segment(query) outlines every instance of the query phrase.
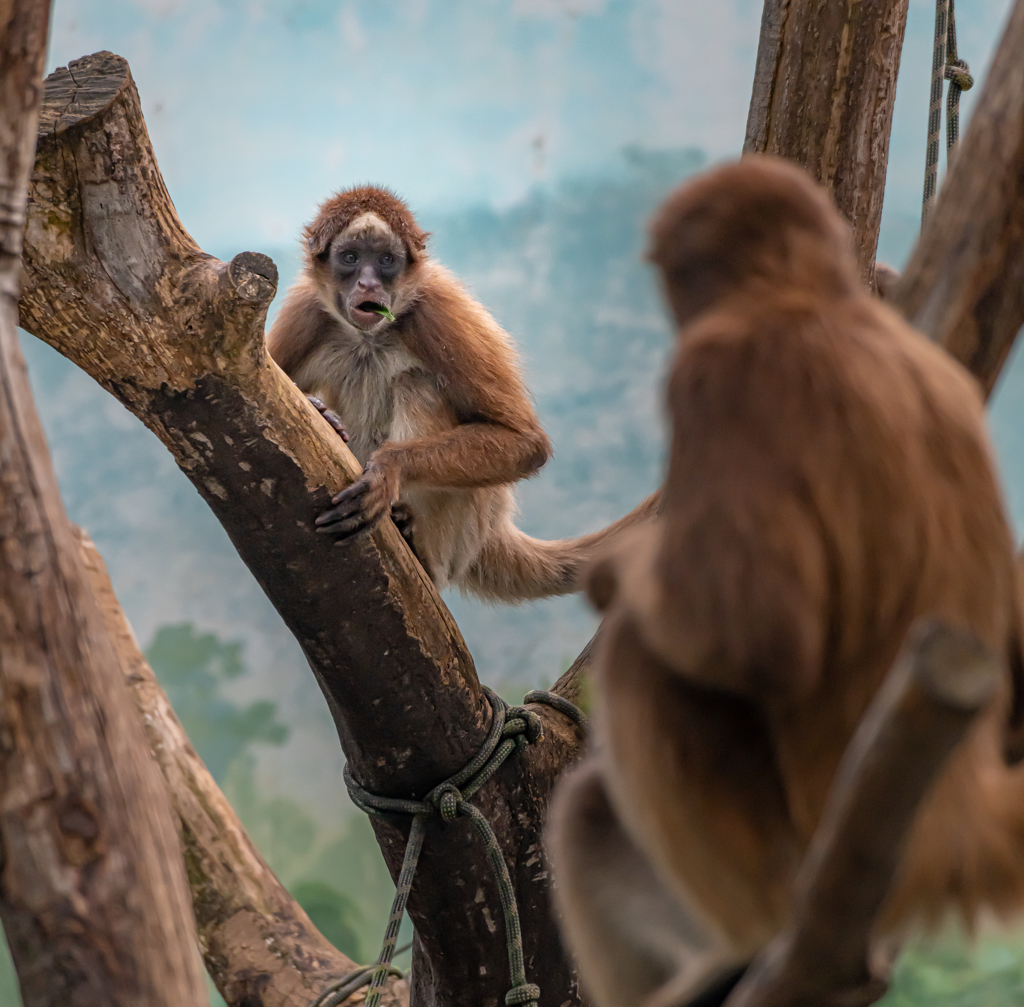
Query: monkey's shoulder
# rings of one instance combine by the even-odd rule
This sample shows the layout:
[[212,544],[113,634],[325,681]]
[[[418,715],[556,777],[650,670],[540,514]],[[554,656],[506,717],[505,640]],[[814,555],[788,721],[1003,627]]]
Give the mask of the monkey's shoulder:
[[444,266],[431,259],[422,263],[416,299],[409,312],[407,328],[414,330],[417,343],[449,359],[459,354],[476,353],[498,354],[514,359],[516,350],[512,339],[486,307],[471,294],[460,279]]

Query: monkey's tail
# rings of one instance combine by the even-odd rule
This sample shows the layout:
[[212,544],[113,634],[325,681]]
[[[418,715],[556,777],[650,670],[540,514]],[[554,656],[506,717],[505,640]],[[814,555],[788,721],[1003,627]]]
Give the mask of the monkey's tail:
[[603,546],[625,530],[654,518],[660,509],[662,493],[658,489],[627,515],[600,531],[577,538],[546,541],[536,539],[524,533],[509,521],[504,533],[489,541],[462,579],[461,587],[488,601],[513,602],[573,593],[583,588],[579,580],[582,569],[596,556]]

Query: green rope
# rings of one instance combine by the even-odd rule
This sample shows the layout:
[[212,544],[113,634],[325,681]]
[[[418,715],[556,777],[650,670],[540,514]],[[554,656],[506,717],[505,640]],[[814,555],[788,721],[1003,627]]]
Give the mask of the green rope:
[[936,11],[924,185],[922,208],[922,226],[936,198],[939,155],[939,136],[941,124],[943,81],[950,81],[946,103],[946,144],[948,165],[959,141],[959,105],[962,92],[970,89],[974,83],[967,63],[958,58],[955,22],[954,0],[936,0]]
[[[427,819],[438,814],[443,821],[450,822],[461,816],[467,818],[483,842],[487,858],[496,880],[504,916],[511,985],[505,999],[505,1004],[535,1007],[540,994],[539,986],[527,982],[518,909],[514,889],[500,845],[488,820],[469,800],[492,776],[512,752],[539,739],[543,730],[538,715],[522,707],[510,707],[491,690],[483,687],[492,709],[492,723],[487,739],[475,757],[461,770],[429,792],[422,801],[382,797],[371,793],[355,783],[346,764],[344,772],[349,793],[356,806],[369,815],[384,818],[391,814],[412,815],[412,823],[381,952],[375,965],[364,1007],[378,1007],[384,985],[390,972],[399,930],[422,848]],[[544,703],[563,713],[581,726],[586,727],[584,715],[567,699],[536,689],[525,697],[524,703]],[[335,998],[330,1004],[317,1002],[309,1007],[331,1007],[341,1001]]]
[[[360,967],[330,984],[308,1007],[337,1007],[346,999],[371,981],[377,967],[375,964]],[[402,979],[405,975],[401,970],[394,967],[389,967],[388,974]],[[394,953],[400,954],[412,947],[411,942]]]

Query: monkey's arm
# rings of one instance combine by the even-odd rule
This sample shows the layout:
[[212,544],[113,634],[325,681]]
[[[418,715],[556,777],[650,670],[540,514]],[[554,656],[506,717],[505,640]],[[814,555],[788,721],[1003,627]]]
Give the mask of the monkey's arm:
[[550,456],[550,444],[546,435],[539,428],[524,434],[489,422],[466,423],[434,435],[405,442],[388,442],[368,460],[361,479],[338,494],[331,502],[336,505],[315,520],[322,532],[340,538],[354,535],[374,524],[397,499],[402,485],[417,484],[436,487],[471,488],[512,482],[530,475],[542,466]]

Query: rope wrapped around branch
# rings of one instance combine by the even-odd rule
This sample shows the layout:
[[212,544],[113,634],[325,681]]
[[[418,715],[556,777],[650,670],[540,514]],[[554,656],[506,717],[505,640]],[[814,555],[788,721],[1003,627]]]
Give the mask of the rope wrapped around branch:
[[[514,751],[538,740],[542,735],[542,723],[538,715],[522,706],[510,707],[488,687],[483,688],[492,709],[491,731],[479,752],[463,769],[431,790],[422,801],[383,797],[371,793],[355,782],[346,764],[344,778],[353,802],[366,814],[383,818],[395,814],[412,815],[412,823],[380,956],[373,970],[365,1007],[378,1007],[391,966],[399,931],[423,843],[427,819],[437,815],[447,822],[466,816],[484,844],[487,858],[497,883],[504,916],[511,984],[504,1003],[535,1007],[541,991],[537,985],[527,982],[515,891],[499,843],[487,818],[469,801]],[[545,703],[585,727],[585,718],[579,709],[562,697],[537,689],[527,694],[523,703]],[[320,997],[316,1007],[332,1007],[342,1001],[334,994],[327,1001]],[[337,992],[349,990],[356,977],[356,973],[342,981]],[[360,970],[357,977],[365,984],[365,972]]]

